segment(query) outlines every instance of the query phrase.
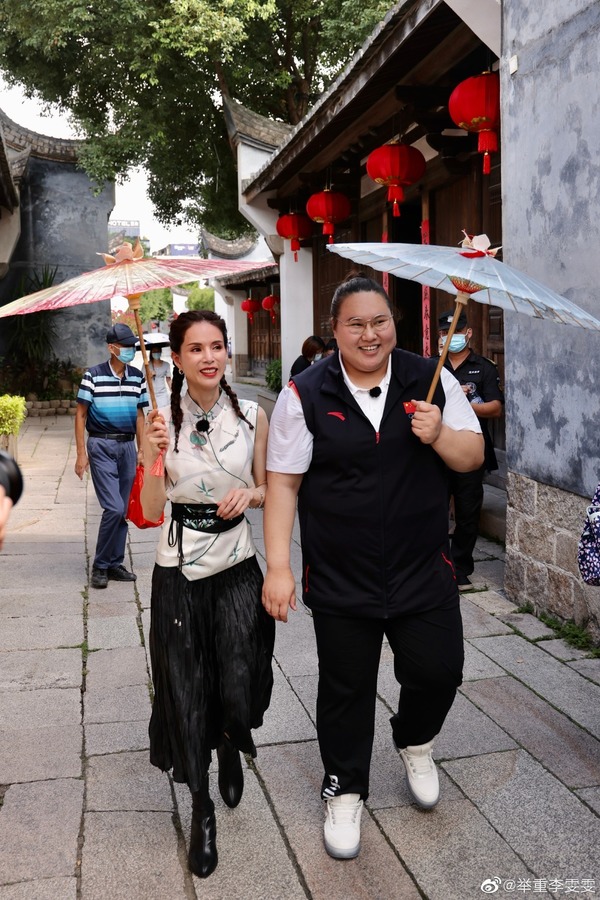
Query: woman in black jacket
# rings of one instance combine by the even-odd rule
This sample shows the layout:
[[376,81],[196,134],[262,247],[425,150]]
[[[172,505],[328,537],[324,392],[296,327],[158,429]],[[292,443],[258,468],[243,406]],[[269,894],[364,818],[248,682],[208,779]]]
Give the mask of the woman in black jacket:
[[294,362],[290,371],[290,378],[309,368],[314,361],[318,361],[322,356],[325,350],[325,342],[319,337],[315,335],[311,335],[303,343],[300,356]]
[[280,395],[271,419],[267,463],[269,485],[264,523],[267,566],[262,602],[272,617],[286,622],[289,607],[296,609],[295,583],[288,559],[297,498],[303,558],[303,601],[312,611],[319,661],[317,729],[324,770],[322,797],[328,802],[324,833],[326,851],[335,858],[354,858],[360,849],[360,816],[369,788],[369,772],[374,730],[377,678],[382,641],[385,634],[394,654],[394,671],[401,688],[397,713],[391,718],[392,736],[405,767],[409,789],[417,805],[431,809],[439,799],[438,773],[432,758],[433,741],[449,711],[462,677],[463,651],[459,597],[449,549],[446,465],[461,472],[476,469],[483,463],[483,442],[479,423],[453,374],[443,371],[431,404],[424,401],[435,369],[435,362],[396,348],[394,318],[387,294],[377,282],[358,274],[340,285],[334,294],[330,316],[339,351],[293,378]]

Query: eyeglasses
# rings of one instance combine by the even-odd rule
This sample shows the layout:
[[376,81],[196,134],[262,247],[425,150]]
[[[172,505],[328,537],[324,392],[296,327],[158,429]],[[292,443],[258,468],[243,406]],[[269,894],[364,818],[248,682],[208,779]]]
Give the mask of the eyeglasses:
[[349,329],[352,334],[362,334],[367,328],[369,326],[377,333],[385,331],[394,317],[391,315],[380,315],[366,321],[355,319],[340,323]]

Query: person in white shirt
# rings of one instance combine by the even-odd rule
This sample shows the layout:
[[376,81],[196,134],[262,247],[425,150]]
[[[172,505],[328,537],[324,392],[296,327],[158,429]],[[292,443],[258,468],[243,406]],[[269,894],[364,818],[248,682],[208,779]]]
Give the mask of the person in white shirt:
[[425,401],[436,363],[396,348],[394,317],[387,294],[379,284],[359,273],[340,285],[332,298],[331,321],[339,351],[296,376],[281,393],[271,418],[267,457],[268,489],[264,523],[267,566],[262,604],[275,619],[286,622],[289,608],[296,609],[296,585],[290,566],[290,543],[297,498],[303,558],[302,599],[312,612],[319,660],[317,730],[324,769],[322,796],[327,803],[324,837],[326,851],[335,858],[353,858],[360,850],[360,814],[368,795],[379,661],[384,634],[394,654],[394,671],[401,688],[397,712],[391,719],[393,739],[406,770],[409,790],[418,806],[431,809],[439,800],[439,783],[431,749],[462,681],[463,643],[458,591],[448,543],[448,467],[461,471],[475,470],[483,463],[483,441],[479,422],[452,373],[443,370],[431,404]]
[[169,363],[162,359],[162,351],[160,347],[154,346],[150,348],[150,373],[153,379],[153,385],[158,409],[170,405],[170,394],[172,385],[171,370]]

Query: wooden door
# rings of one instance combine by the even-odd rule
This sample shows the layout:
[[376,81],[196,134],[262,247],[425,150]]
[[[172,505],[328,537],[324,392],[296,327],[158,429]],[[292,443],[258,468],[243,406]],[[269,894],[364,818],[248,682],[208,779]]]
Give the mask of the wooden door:
[[[483,176],[481,157],[474,158],[467,174],[461,178],[432,191],[430,195],[431,225],[431,243],[448,246],[457,246],[461,240],[463,227],[470,234],[486,233],[494,246],[502,243],[501,185],[499,153],[492,156],[492,169],[489,176]],[[501,309],[470,301],[468,307],[468,319],[474,333],[472,345],[476,352],[494,361],[498,367],[500,383],[504,385],[504,344],[503,313]],[[445,292],[432,290],[432,324],[436,326],[438,317],[444,312],[452,310],[454,306],[453,296]],[[504,416],[488,422],[495,447],[504,451],[506,446]]]
[[253,315],[253,323],[248,322],[248,340],[250,369],[255,377],[264,377],[266,367],[270,361],[281,358],[281,337],[279,311],[275,313],[275,322],[272,322],[269,311],[261,309]]

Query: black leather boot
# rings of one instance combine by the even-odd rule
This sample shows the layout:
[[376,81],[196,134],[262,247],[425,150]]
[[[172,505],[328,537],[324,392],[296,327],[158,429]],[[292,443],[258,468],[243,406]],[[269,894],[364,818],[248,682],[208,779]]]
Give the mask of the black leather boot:
[[220,794],[227,807],[234,808],[239,804],[243,793],[244,783],[243,771],[239,751],[231,742],[228,737],[224,736],[223,742],[217,749],[218,764],[219,768],[218,783]]
[[192,792],[192,816],[188,863],[190,871],[200,878],[206,878],[211,875],[217,866],[218,860],[216,841],[216,822],[214,810],[214,804],[209,794],[208,775],[205,775],[199,792]]

